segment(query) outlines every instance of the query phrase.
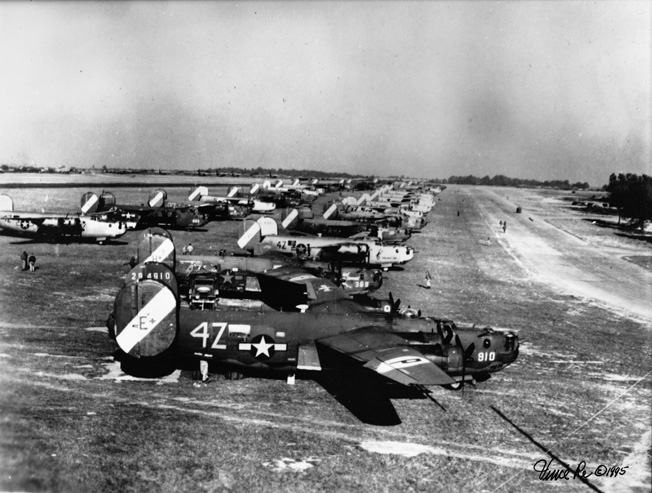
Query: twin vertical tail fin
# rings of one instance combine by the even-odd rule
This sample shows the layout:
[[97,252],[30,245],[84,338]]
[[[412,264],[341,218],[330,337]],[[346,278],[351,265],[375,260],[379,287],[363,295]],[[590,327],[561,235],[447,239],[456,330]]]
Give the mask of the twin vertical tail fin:
[[296,227],[300,220],[304,218],[306,213],[303,209],[300,211],[295,208],[288,208],[283,211],[282,215],[282,219],[281,226],[283,229],[290,230],[294,229]]
[[328,220],[329,219],[334,219],[337,217],[338,207],[337,203],[330,203],[332,204],[327,204],[323,213],[323,218]]
[[249,219],[245,219],[240,225],[238,229],[238,239],[237,244],[240,249],[247,250],[252,250],[267,236],[278,235],[278,225],[274,219],[270,217],[262,217],[257,220]]
[[121,360],[123,371],[136,376],[161,376],[171,373],[174,369],[171,352],[177,336],[179,321],[179,302],[177,281],[174,274],[175,258],[175,251],[171,236],[166,230],[154,228],[143,232],[138,245],[138,264],[128,273],[125,283],[116,296],[113,317],[113,327],[109,326],[110,334],[116,341],[123,354]]
[[81,210],[82,214],[86,215],[91,214],[97,212],[100,204],[99,198],[96,193],[90,192],[84,193],[81,198]]
[[197,201],[201,200],[202,197],[208,196],[208,188],[204,186],[198,186],[193,190],[189,193],[188,200],[191,201]]
[[149,207],[158,208],[164,207],[167,197],[167,193],[162,189],[154,189],[150,194],[148,202]]
[[13,201],[10,196],[9,196],[5,194],[0,194],[0,211],[14,212],[14,206]]
[[87,215],[99,212],[107,211],[116,205],[116,199],[114,194],[110,192],[104,192],[98,197],[94,192],[88,192],[82,195],[80,207],[82,215]]

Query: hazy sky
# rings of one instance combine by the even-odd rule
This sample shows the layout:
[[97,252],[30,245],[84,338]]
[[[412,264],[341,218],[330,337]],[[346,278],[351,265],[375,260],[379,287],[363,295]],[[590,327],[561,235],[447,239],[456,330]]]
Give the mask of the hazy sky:
[[565,179],[602,185],[614,171],[650,174],[651,3],[647,1],[543,1],[463,1],[263,2],[0,2],[0,163],[33,163],[40,166],[202,168],[224,166],[302,168],[370,174],[445,178],[451,175],[504,175],[537,179]]

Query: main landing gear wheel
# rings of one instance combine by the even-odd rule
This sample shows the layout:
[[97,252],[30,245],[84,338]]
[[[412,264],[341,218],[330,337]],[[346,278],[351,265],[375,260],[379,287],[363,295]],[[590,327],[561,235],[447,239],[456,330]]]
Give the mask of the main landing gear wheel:
[[244,378],[244,375],[240,372],[232,370],[228,370],[225,372],[225,376],[227,380],[239,380]]

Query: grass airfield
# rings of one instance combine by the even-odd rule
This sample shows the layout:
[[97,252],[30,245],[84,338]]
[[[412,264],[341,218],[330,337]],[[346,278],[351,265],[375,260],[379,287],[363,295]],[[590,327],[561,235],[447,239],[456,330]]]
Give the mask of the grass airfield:
[[[405,268],[389,271],[377,298],[392,295],[427,315],[446,316],[455,320],[520,330],[521,352],[515,363],[486,382],[457,393],[435,387],[433,395],[446,411],[427,400],[393,400],[403,423],[389,428],[363,424],[314,381],[300,379],[293,387],[280,380],[252,378],[232,382],[216,375],[208,385],[197,385],[184,371],[162,380],[137,380],[126,377],[113,360],[114,343],[108,339],[104,325],[135,249],[138,232],[130,232],[110,245],[37,243],[11,236],[0,236],[0,308],[0,491],[18,491],[452,491],[587,491],[587,485],[576,479],[543,482],[534,467],[548,448],[574,469],[583,460],[589,472],[601,465],[627,467],[625,474],[612,479],[594,474],[587,480],[601,491],[650,491],[650,472],[652,320],[638,302],[652,301],[649,279],[650,271],[623,258],[650,258],[650,243],[618,236],[585,220],[590,218],[565,206],[561,192],[452,186],[440,194],[425,229],[408,241],[419,253]],[[9,190],[18,210],[76,211],[84,188]],[[196,232],[171,232],[178,248],[192,241],[197,255],[235,248],[237,222],[215,222]],[[144,203],[151,187],[113,189],[119,203]],[[39,269],[33,274],[19,269],[21,251],[35,252]],[[170,201],[183,201],[189,188],[167,188]],[[580,268],[594,288],[567,278]],[[426,269],[433,275],[433,290],[424,289]],[[619,292],[620,298],[600,297],[601,288]],[[498,229],[498,220],[508,220],[507,232]],[[523,206],[523,214],[515,214],[515,205]],[[212,194],[226,190],[211,186]]]

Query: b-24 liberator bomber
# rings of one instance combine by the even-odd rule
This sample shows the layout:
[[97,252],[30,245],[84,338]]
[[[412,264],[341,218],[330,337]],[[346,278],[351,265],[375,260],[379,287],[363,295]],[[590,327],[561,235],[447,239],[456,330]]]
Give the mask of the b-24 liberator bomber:
[[127,230],[125,222],[117,220],[117,221],[91,214],[75,213],[58,213],[23,211],[15,211],[13,201],[8,195],[0,194],[0,228],[22,235],[31,236],[51,241],[95,241],[102,243],[108,240],[117,238],[125,234]]
[[[268,217],[261,217],[257,221],[245,220],[239,228],[239,238],[237,244],[240,249],[252,251],[257,255],[270,252],[275,252],[302,259],[313,259],[368,266],[378,266],[384,269],[409,262],[414,256],[414,250],[411,246],[397,245],[385,245],[379,241],[369,240],[305,235],[296,233],[292,234],[279,234],[277,221]],[[280,226],[287,227],[292,219],[288,215]]]
[[[139,244],[139,257],[145,261],[129,273],[125,283],[116,296],[113,312],[107,322],[110,337],[116,341],[122,370],[132,375],[156,377],[166,375],[179,368],[193,370],[206,364],[212,372],[226,371],[232,376],[236,373],[285,377],[292,384],[296,375],[316,380],[359,417],[378,424],[395,424],[398,418],[392,407],[382,420],[378,420],[378,392],[383,388],[383,402],[391,407],[387,396],[399,395],[422,398],[430,395],[429,386],[461,387],[466,382],[481,382],[516,361],[519,347],[518,336],[513,331],[457,325],[450,321],[424,317],[401,317],[394,313],[385,314],[366,310],[350,299],[338,296],[334,287],[321,282],[329,296],[305,305],[297,312],[230,310],[190,310],[179,303],[177,278],[174,273],[176,259],[174,245],[169,235],[159,230],[144,235]],[[373,400],[374,412],[367,414],[362,409]]]
[[102,214],[110,218],[119,218],[120,220],[133,222],[134,229],[139,229],[156,226],[160,226],[172,229],[193,229],[201,227],[214,219],[214,206],[207,204],[179,204],[167,202],[167,193],[161,189],[155,189],[150,194],[147,204],[137,205],[127,205],[117,204],[114,194],[110,192],[104,192],[99,196],[91,192],[87,192],[82,196],[81,203],[82,211],[95,214]]
[[192,191],[190,197],[194,197],[190,200],[199,200],[203,203],[214,204],[221,204],[225,206],[227,213],[224,219],[229,219],[234,220],[241,219],[252,213],[268,213],[273,211],[277,207],[274,203],[258,199],[259,185],[253,185],[246,197],[241,195],[238,187],[231,187],[226,196],[213,196],[209,195],[207,187],[201,186]]
[[[178,279],[181,293],[185,293],[190,279],[195,276],[201,275],[215,278],[219,288],[226,280],[230,287],[241,288],[245,295],[248,290],[254,294],[259,290],[256,274],[284,267],[290,267],[300,269],[303,273],[330,280],[351,295],[365,294],[378,289],[382,286],[382,272],[378,269],[363,268],[351,266],[344,266],[340,264],[308,260],[298,261],[282,256],[256,256],[228,254],[224,252],[217,256],[199,255],[185,255],[178,258],[176,264],[175,273]],[[220,296],[226,293],[220,292]]]
[[[301,207],[294,209],[285,209],[282,213],[281,219],[285,229],[313,235],[358,239],[366,239],[374,241],[379,241],[385,244],[405,242],[412,235],[408,229],[395,227],[384,227],[375,223],[330,219],[326,217],[317,217],[310,207]],[[336,208],[335,204],[330,207]]]

